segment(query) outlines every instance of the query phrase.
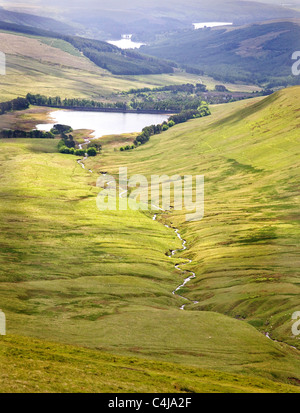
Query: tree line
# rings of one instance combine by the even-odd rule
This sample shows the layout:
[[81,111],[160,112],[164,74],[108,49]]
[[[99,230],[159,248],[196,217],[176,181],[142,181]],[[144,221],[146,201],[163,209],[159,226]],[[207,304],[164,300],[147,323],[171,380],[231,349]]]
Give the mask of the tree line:
[[30,104],[38,106],[46,106],[64,108],[69,108],[112,109],[122,110],[149,111],[155,111],[159,112],[170,111],[178,111],[186,109],[196,109],[201,102],[201,99],[192,96],[188,97],[177,96],[169,99],[155,100],[148,98],[141,100],[132,99],[130,102],[101,102],[87,99],[73,98],[66,98],[62,99],[60,96],[50,97],[38,94],[34,94],[28,93],[26,98]]
[[8,101],[4,102],[0,102],[0,114],[4,114],[4,113],[16,110],[23,110],[28,108],[29,106],[29,102],[28,100],[24,98],[18,97],[18,98]]
[[146,92],[155,92],[166,91],[181,92],[185,92],[190,94],[199,92],[203,92],[207,91],[207,87],[206,85],[201,83],[197,83],[196,85],[188,83],[184,84],[172,85],[169,85],[153,88],[146,87],[142,88],[131,89],[127,92],[122,92],[125,94],[134,94]]
[[50,106],[63,107],[86,108],[104,108],[127,109],[127,104],[122,102],[108,103],[101,102],[87,99],[73,98],[67,98],[63,99],[59,96],[53,97],[48,97],[43,95],[37,94],[33,94],[29,93],[25,96],[29,104],[40,106]]
[[[30,104],[38,106],[52,106],[62,108],[71,108],[112,109],[125,110],[146,111],[155,111],[159,112],[172,111],[176,112],[189,109],[196,109],[201,103],[201,98],[192,96],[187,97],[181,96],[175,96],[169,99],[156,100],[146,97],[143,101],[133,99],[129,102],[101,102],[87,99],[73,98],[67,98],[63,99],[59,96],[53,97],[48,97],[43,95],[27,93],[26,98]],[[168,87],[163,87],[162,90],[167,91],[172,90]]]
[[120,148],[120,151],[124,151],[133,149],[138,146],[139,146],[148,142],[151,136],[162,133],[162,132],[167,130],[177,124],[185,122],[190,119],[203,117],[211,114],[210,110],[207,103],[203,101],[197,109],[184,110],[177,114],[170,116],[167,121],[166,121],[161,124],[148,126],[142,129],[142,133],[137,136],[132,145],[127,145]]
[[54,136],[55,137],[53,133],[44,131],[36,130],[29,131],[19,130],[3,129],[5,130],[0,130],[0,137],[4,139],[17,138],[22,138],[43,139],[54,139]]

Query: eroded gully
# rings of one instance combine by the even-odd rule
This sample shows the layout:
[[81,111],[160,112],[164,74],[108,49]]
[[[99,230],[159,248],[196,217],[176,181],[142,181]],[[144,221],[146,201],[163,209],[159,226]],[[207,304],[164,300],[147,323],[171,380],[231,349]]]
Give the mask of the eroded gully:
[[[172,294],[192,303],[197,305],[198,301],[193,301],[177,292],[186,285],[190,281],[196,277],[195,273],[193,271],[187,270],[182,269],[181,266],[190,264],[193,261],[189,258],[187,262],[180,263],[175,265],[176,270],[180,271],[184,274],[191,274],[186,278],[184,279],[183,283],[178,286],[172,293]],[[172,228],[182,243],[182,248],[170,250],[169,258],[173,257],[176,253],[184,251],[187,249],[186,240],[182,238],[178,228],[174,227],[164,224],[166,228]],[[284,342],[280,342],[270,337],[269,333],[263,333],[266,337],[274,342],[278,343],[282,343],[286,345],[290,348],[296,350],[298,354],[299,350],[297,348],[291,345]],[[87,153],[84,158],[76,161],[82,166],[82,168],[86,169],[83,161],[87,159]],[[118,197],[122,198],[129,190],[120,188],[121,190]],[[162,209],[155,205],[152,205],[155,209],[163,211]],[[155,221],[157,220],[157,214],[154,214],[152,219]],[[183,304],[180,308],[180,310],[184,310],[186,305],[187,304]],[[106,183],[108,185],[113,181]],[[91,173],[93,171],[87,170]]]
[[[193,271],[187,270],[182,269],[181,266],[191,264],[192,260],[188,258],[188,262],[186,262],[175,264],[175,269],[182,272],[182,274],[189,274],[189,276],[184,279],[183,283],[179,285],[176,289],[172,291],[172,294],[177,296],[187,301],[197,304],[199,301],[194,301],[178,293],[179,290],[185,287],[186,284],[196,277],[195,273]],[[182,243],[182,248],[177,249],[173,250],[170,250],[169,258],[173,257],[176,253],[181,252],[187,249],[186,240],[182,238],[178,228],[171,227],[165,223],[165,227],[173,229],[179,239]],[[84,169],[86,169],[84,162],[87,158],[87,153],[84,158],[77,160],[78,164]],[[129,190],[120,188],[119,198],[123,198],[128,191]],[[181,311],[185,309],[186,304],[184,304],[180,307]],[[157,219],[157,214],[154,214],[152,219],[156,221]],[[159,206],[153,205],[151,206],[159,210]],[[89,139],[85,139],[85,144],[89,143]],[[82,149],[82,143],[78,148]],[[92,170],[87,170],[92,174]],[[108,182],[107,185],[108,185],[112,182]]]

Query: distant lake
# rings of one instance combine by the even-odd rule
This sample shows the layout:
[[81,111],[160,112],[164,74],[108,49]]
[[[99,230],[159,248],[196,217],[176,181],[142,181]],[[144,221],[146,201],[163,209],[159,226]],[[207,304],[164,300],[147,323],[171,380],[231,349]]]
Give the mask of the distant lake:
[[132,35],[131,34],[125,35],[127,34],[121,36],[123,37],[119,40],[108,40],[107,43],[109,43],[118,47],[122,49],[130,49],[139,48],[143,45],[145,45],[145,43],[143,43],[133,42],[131,39]]
[[52,123],[46,124],[40,124],[36,125],[37,130],[50,131],[54,124],[62,124],[70,126],[74,129],[91,129],[96,131],[92,134],[96,137],[100,137],[105,135],[120,134],[124,133],[141,132],[144,127],[154,124],[160,124],[164,121],[167,120],[170,115],[164,114],[153,114],[131,113],[97,112],[66,110],[58,110],[50,113],[51,118],[53,119]]
[[193,23],[194,29],[199,29],[207,27],[215,27],[228,25],[232,25],[234,23],[224,22],[204,22],[200,23]]

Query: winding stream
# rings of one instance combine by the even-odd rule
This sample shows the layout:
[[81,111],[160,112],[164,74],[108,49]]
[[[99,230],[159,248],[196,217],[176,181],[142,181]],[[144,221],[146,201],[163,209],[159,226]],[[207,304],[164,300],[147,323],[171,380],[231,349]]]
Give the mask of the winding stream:
[[[177,264],[175,264],[175,268],[180,271],[184,274],[188,274],[187,273],[191,274],[189,277],[185,278],[183,283],[178,286],[172,293],[173,295],[177,295],[182,298],[196,304],[199,302],[197,301],[193,301],[177,293],[180,289],[184,287],[189,281],[196,277],[195,273],[192,271],[188,270],[184,270],[178,265],[186,265],[192,263],[192,259],[189,259],[187,263]],[[170,226],[165,224],[165,227],[174,229],[175,233],[182,243],[182,248],[173,250],[171,250],[171,255],[168,256],[170,257],[174,256],[177,252],[179,252],[183,251],[187,249],[186,242],[181,236],[179,232],[179,229],[170,227]],[[184,311],[186,303],[179,308]],[[156,220],[157,215],[155,214],[152,220]]]
[[[175,268],[180,271],[184,274],[191,274],[186,278],[184,279],[183,283],[178,286],[171,294],[176,295],[187,301],[191,302],[195,304],[199,303],[198,301],[194,301],[182,295],[177,293],[180,289],[184,287],[187,283],[197,277],[193,271],[180,268],[182,265],[186,265],[192,263],[192,259],[188,259],[188,262],[185,263],[175,264]],[[178,237],[182,243],[182,248],[177,249],[169,251],[171,252],[170,258],[174,256],[177,252],[181,252],[187,249],[186,240],[182,238],[178,228],[171,227],[165,223],[165,227],[173,229]],[[87,159],[87,155],[85,158],[76,161],[85,169],[84,160]],[[278,343],[277,340],[271,338],[268,332],[265,332],[264,335],[269,339],[274,342]],[[122,198],[124,194],[125,194],[129,191],[127,189],[120,192],[119,197]],[[295,347],[284,342],[283,343],[298,352],[299,350]],[[157,214],[154,214],[152,219],[155,221],[157,220]],[[180,308],[180,310],[184,310],[186,305],[187,304],[183,304]],[[163,211],[161,208],[155,205],[151,205],[159,210]],[[91,173],[93,172],[90,170],[88,171]],[[109,182],[106,184],[108,185],[111,183]],[[84,143],[89,143],[88,141]],[[81,148],[82,150],[82,145]]]
[[[77,163],[84,169],[85,169],[85,165],[84,162],[87,158],[88,157],[87,153],[86,153],[84,158],[80,159],[77,160]],[[84,138],[84,142],[85,141],[83,144],[79,144],[78,146],[81,150],[83,149],[83,145],[88,145],[91,141],[90,139],[86,138]],[[92,173],[92,170],[87,170],[91,173]]]
[[[173,295],[177,295],[187,301],[192,302],[197,305],[198,301],[191,300],[184,296],[177,293],[183,287],[196,276],[194,272],[189,270],[184,270],[179,266],[186,265],[192,263],[192,259],[189,259],[188,262],[180,264],[175,264],[175,268],[180,271],[184,274],[190,274],[189,277],[185,278],[182,284],[179,285],[172,293]],[[169,258],[173,257],[177,252],[183,251],[187,249],[186,242],[181,236],[178,228],[174,228],[169,226],[170,225],[165,224],[165,227],[174,229],[175,233],[182,243],[182,248],[177,249],[173,250],[170,250],[171,254]],[[82,168],[86,169],[83,161],[87,159],[87,155],[82,159],[78,159],[77,162]],[[119,193],[119,197],[122,198],[128,191],[126,188]],[[181,311],[185,309],[186,304],[184,304],[180,307]],[[152,219],[157,221],[157,214],[154,214]],[[151,205],[154,207],[162,211],[162,209],[155,205]],[[87,139],[85,139],[85,144],[91,142]],[[79,145],[81,150],[83,144]],[[91,173],[93,171],[87,170]],[[111,183],[109,182],[106,184],[108,185]]]

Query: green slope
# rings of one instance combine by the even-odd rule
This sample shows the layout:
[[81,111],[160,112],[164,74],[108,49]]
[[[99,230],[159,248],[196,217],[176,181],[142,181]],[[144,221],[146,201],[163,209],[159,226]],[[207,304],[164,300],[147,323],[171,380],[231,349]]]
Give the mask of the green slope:
[[[0,32],[1,50],[6,53],[6,75],[0,77],[0,102],[7,101],[20,96],[25,97],[28,92],[35,94],[39,93],[48,96],[60,96],[64,98],[85,98],[104,101],[116,100],[114,93],[138,88],[164,86],[168,85],[189,83],[196,84],[199,80],[199,76],[189,74],[183,71],[176,71],[176,73],[169,73],[152,75],[126,76],[113,75],[107,71],[98,67],[84,56],[73,46],[65,40],[4,30]],[[233,84],[226,84],[227,88],[233,91],[248,91],[257,90],[256,86]],[[212,90],[217,82],[211,78],[203,76],[202,80]]]
[[[2,30],[0,21],[0,33],[1,49],[6,55],[6,75],[0,77],[0,101],[6,101],[19,96],[25,97],[28,92],[54,96],[58,95],[69,98],[91,98],[96,100],[115,99],[114,93],[137,88],[161,86],[176,84],[191,83],[195,84],[198,80],[198,76],[179,71],[175,73],[135,75],[113,75],[108,71],[97,66],[81,53],[75,47],[65,40],[47,36],[45,31],[43,36],[37,31],[30,34],[12,30]],[[248,90],[248,86],[226,85],[232,90]],[[214,80],[207,77],[203,79],[207,85],[213,88],[215,84]],[[249,86],[250,91],[254,88]]]
[[132,357],[122,357],[105,353],[72,346],[68,346],[17,336],[0,337],[0,376],[1,386],[0,393],[33,393],[49,392],[62,393],[66,392],[93,393],[97,392],[104,393],[162,393],[169,392],[174,393],[209,392],[222,393],[226,392],[241,393],[299,393],[299,387],[278,383],[268,380],[201,369],[181,367],[175,364],[144,360]]
[[60,33],[71,34],[75,34],[77,30],[66,23],[58,21],[52,18],[47,17],[43,17],[33,14],[19,12],[7,10],[0,7],[0,21],[12,24],[22,25],[30,27],[39,28],[45,30],[56,31]]
[[299,261],[299,206],[298,202],[299,160],[299,86],[275,93],[266,99],[214,107],[212,116],[206,119],[194,120],[152,138],[149,144],[130,153],[112,154],[101,160],[101,164],[111,172],[118,170],[108,165],[128,165],[130,175],[142,170],[146,174],[205,174],[205,218],[201,222],[185,223],[185,215],[178,213],[167,214],[163,217],[180,228],[190,247],[182,256],[193,260],[193,265],[188,266],[198,275],[187,287],[189,298],[201,301],[197,306],[190,306],[192,310],[209,310],[221,312],[247,321],[264,331],[268,331],[274,338],[286,341],[295,346],[300,342],[291,333],[291,314],[299,308],[299,279],[298,275]]
[[[174,232],[155,221],[149,215],[138,211],[110,211],[102,213],[96,208],[96,196],[99,189],[95,187],[96,173],[91,174],[81,168],[73,157],[55,153],[56,141],[18,139],[0,142],[2,179],[1,184],[1,280],[0,285],[1,307],[7,318],[7,329],[9,334],[19,334],[67,343],[75,344],[164,361],[177,362],[204,368],[255,375],[286,381],[298,377],[300,359],[296,351],[284,345],[274,343],[246,323],[212,312],[191,312],[178,309],[185,300],[171,294],[175,287],[181,283],[183,275],[173,267],[179,258],[170,259],[164,253],[170,249],[179,248],[180,243]],[[225,345],[221,337],[228,337]]]
[[158,57],[172,60],[184,65],[194,66],[221,81],[239,81],[252,82],[258,84],[266,84],[272,87],[280,85],[292,85],[299,84],[299,78],[292,76],[291,67],[293,63],[292,56],[295,50],[299,50],[300,44],[300,30],[299,19],[290,21],[275,21],[238,27],[192,30],[188,30],[164,35],[151,45],[142,47],[142,52]]
[[[82,346],[149,360],[177,363],[178,372],[185,366],[214,370],[218,377],[221,371],[292,384],[299,382],[300,360],[299,351],[283,343],[276,343],[263,335],[266,330],[273,337],[297,347],[298,340],[291,336],[291,314],[298,310],[297,245],[299,238],[297,222],[298,206],[295,201],[299,171],[299,148],[297,128],[299,123],[299,88],[291,88],[265,98],[214,107],[212,117],[187,122],[151,139],[146,145],[127,153],[104,149],[103,155],[87,161],[87,167],[93,170],[92,175],[81,168],[73,157],[56,153],[56,141],[21,140],[0,142],[1,194],[1,278],[0,287],[1,307],[7,317],[7,333]],[[204,174],[206,181],[206,210],[204,220],[187,224],[183,212],[162,214],[157,220],[175,224],[187,240],[188,249],[180,257],[194,259],[188,267],[195,271],[197,278],[185,287],[184,295],[200,302],[196,305],[188,304],[185,311],[178,309],[186,301],[171,293],[185,276],[173,267],[181,258],[169,258],[165,254],[169,249],[180,248],[180,243],[173,231],[153,220],[150,214],[137,211],[111,211],[100,214],[95,205],[98,189],[95,185],[99,171],[117,172],[119,166],[129,166],[128,174]],[[50,346],[49,357],[57,350]],[[18,374],[27,374],[21,365]],[[34,349],[35,344],[29,341],[28,347]],[[261,389],[269,389],[266,381]],[[137,376],[131,380],[138,382]]]
[[173,73],[174,64],[155,58],[144,55],[132,50],[123,50],[111,44],[98,40],[63,34],[28,26],[9,23],[4,22],[0,20],[0,29],[20,34],[50,38],[54,39],[54,41],[61,40],[65,41],[74,47],[91,61],[101,68],[106,69],[113,74],[118,75],[144,75],[168,73]]

